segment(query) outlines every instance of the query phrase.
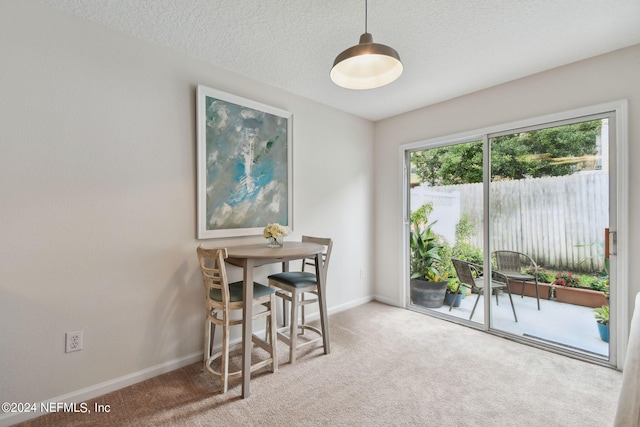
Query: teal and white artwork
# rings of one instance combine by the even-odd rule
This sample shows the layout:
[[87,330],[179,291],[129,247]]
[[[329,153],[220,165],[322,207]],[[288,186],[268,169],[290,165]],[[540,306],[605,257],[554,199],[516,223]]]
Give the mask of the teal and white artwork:
[[271,222],[291,227],[291,114],[262,104],[198,85],[198,238],[227,237],[261,234],[264,227]]

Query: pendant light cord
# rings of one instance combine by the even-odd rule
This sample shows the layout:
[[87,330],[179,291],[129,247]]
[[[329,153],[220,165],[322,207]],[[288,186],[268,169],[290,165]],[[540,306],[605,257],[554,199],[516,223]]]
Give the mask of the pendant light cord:
[[341,52],[336,58],[330,73],[331,80],[337,85],[345,88],[358,90],[367,89],[372,89],[384,86],[396,80],[403,73],[403,66],[399,56],[395,49],[385,45],[373,43],[373,37],[368,31],[368,0],[365,0],[365,33],[360,35],[359,43]]
[[367,25],[368,11],[368,0],[365,0],[365,33],[369,32],[368,31]]

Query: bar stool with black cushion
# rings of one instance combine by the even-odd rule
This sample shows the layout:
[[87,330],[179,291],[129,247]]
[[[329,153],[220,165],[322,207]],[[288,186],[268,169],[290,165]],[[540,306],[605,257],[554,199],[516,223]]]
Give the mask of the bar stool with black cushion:
[[[224,260],[227,258],[227,249],[206,249],[199,245],[197,250],[205,291],[206,316],[205,321],[204,370],[221,381],[222,393],[227,393],[229,379],[242,377],[242,370],[229,372],[229,353],[235,349],[241,347],[242,342],[230,347],[230,326],[241,325],[244,319],[231,319],[231,311],[236,310],[242,311],[243,305],[243,282],[228,283]],[[275,289],[254,282],[253,287],[254,320],[265,317],[267,326],[267,336],[265,341],[253,333],[252,342],[269,353],[269,358],[257,362],[251,365],[251,372],[271,364],[272,372],[277,372],[277,334],[276,321],[272,314],[275,309]],[[212,350],[216,326],[222,326],[222,350],[212,355]],[[219,371],[212,365],[220,358],[220,366]],[[254,310],[261,306],[264,310]]]
[[[324,251],[319,257],[322,265],[316,267],[315,258],[307,258],[302,261],[302,271],[286,272],[279,273],[268,276],[270,287],[278,288],[277,295],[290,303],[290,323],[286,327],[286,310],[283,309],[284,327],[278,329],[278,337],[289,345],[289,363],[295,363],[297,350],[301,348],[317,342],[322,341],[326,353],[328,347],[326,342],[328,338],[323,335],[321,329],[306,323],[305,314],[305,306],[312,303],[322,304],[326,309],[326,298],[325,293],[327,272],[333,243],[331,239],[306,236],[302,236],[302,241],[316,243],[324,246]],[[307,329],[318,335],[316,338],[299,342],[299,335],[304,335]],[[325,281],[321,294],[322,302],[318,297],[318,283],[316,274],[320,273]],[[319,309],[321,325],[329,320],[322,317],[326,310]],[[312,267],[314,272],[304,270]],[[298,316],[298,308],[300,308],[300,316]]]

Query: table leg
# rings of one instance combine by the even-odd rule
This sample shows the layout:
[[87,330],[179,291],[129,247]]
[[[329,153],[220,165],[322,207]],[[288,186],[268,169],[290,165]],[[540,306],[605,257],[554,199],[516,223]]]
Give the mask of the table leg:
[[242,356],[242,397],[246,398],[250,396],[251,359],[252,343],[252,321],[253,299],[253,286],[254,260],[249,258],[245,260],[244,266],[243,277],[244,286],[243,287],[243,327]]
[[[282,298],[282,304],[283,320],[282,327],[284,327],[288,325],[287,316],[288,311],[287,307],[287,303],[286,299]],[[282,272],[288,272],[289,270],[289,263],[288,261],[284,261],[283,263],[282,261]]]
[[316,268],[316,277],[318,281],[318,300],[320,312],[321,327],[324,344],[324,354],[330,354],[330,344],[329,333],[328,320],[325,296],[326,283],[326,279],[324,276],[324,269],[320,268],[322,261],[322,254],[317,254],[315,262]]

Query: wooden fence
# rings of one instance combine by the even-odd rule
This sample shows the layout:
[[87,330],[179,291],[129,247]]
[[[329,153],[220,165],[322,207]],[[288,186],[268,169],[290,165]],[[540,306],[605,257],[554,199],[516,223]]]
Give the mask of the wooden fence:
[[[490,185],[491,249],[515,250],[528,254],[540,265],[546,268],[582,272],[604,271],[604,251],[605,231],[609,223],[608,201],[609,187],[608,174],[599,171],[566,176],[494,182]],[[470,242],[479,247],[483,247],[482,183],[450,186],[430,187],[437,192],[460,192],[460,210],[468,215],[475,224],[475,233]]]

